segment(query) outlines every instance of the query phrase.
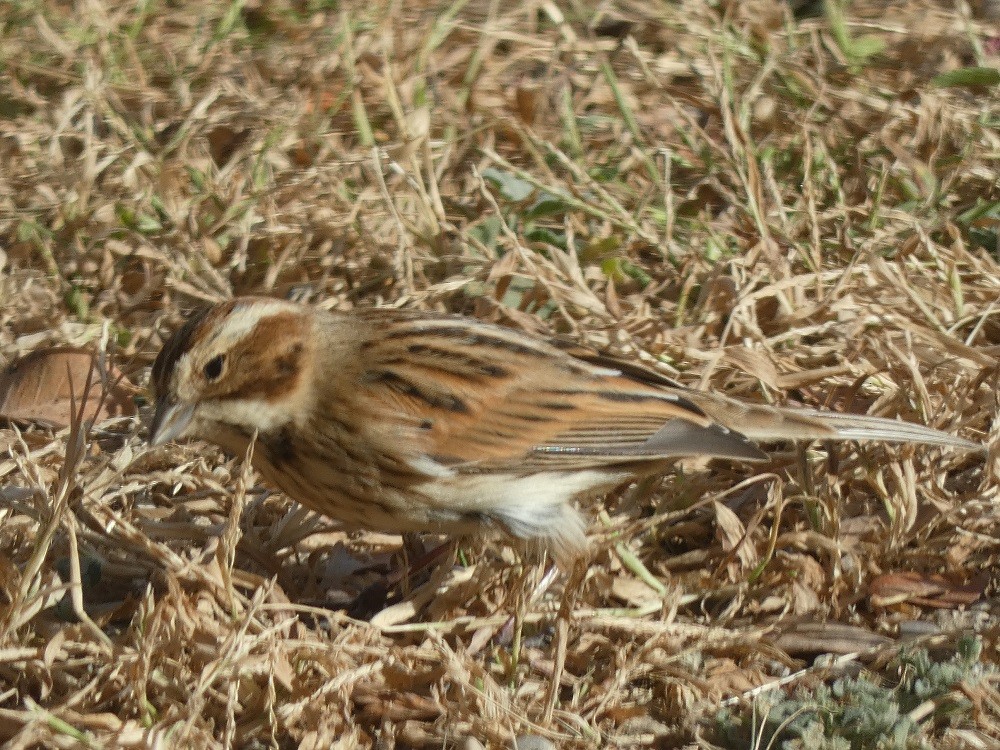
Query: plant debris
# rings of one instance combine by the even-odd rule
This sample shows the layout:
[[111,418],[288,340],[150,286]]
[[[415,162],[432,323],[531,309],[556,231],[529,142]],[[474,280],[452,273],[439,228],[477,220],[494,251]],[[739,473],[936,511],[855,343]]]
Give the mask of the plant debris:
[[[91,353],[142,388],[161,342],[196,305],[244,293],[277,295],[332,308],[383,305],[453,311],[586,344],[689,384],[763,402],[793,402],[911,420],[993,445],[1000,335],[1000,101],[995,84],[1000,34],[990,3],[954,4],[925,0],[788,3],[776,0],[585,3],[146,2],[19,0],[3,8],[4,69],[0,77],[0,352],[6,361],[55,346],[88,353],[49,355],[47,375],[18,389],[0,437],[0,741],[11,747],[491,747],[708,747],[726,736],[840,742],[853,710],[866,716],[865,734],[938,747],[980,747],[1000,734],[995,573],[1000,546],[997,456],[872,444],[769,445],[770,464],[683,462],[663,476],[587,502],[593,555],[582,580],[544,580],[544,566],[497,540],[464,539],[451,563],[389,589],[385,608],[368,621],[350,617],[351,605],[406,564],[398,536],[342,529],[267,488],[242,460],[196,442],[151,449],[114,369],[94,373],[107,410],[67,419],[63,366],[72,359],[73,395],[101,402],[84,384]],[[777,723],[809,704],[815,710],[777,733]]]
[[79,410],[84,419],[100,421],[122,416],[134,416],[137,412],[132,396],[135,391],[120,373],[102,368],[98,358],[88,350],[65,347],[54,347],[34,351],[14,362],[0,373],[0,419],[24,422],[34,422],[57,428],[68,427]]

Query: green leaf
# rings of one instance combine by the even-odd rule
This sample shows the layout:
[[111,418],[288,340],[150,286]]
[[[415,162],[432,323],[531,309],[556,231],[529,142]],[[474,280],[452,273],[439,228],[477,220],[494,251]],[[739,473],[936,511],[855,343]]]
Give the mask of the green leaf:
[[854,67],[885,50],[885,43],[880,39],[870,35],[854,38],[850,32],[845,14],[839,0],[826,0],[824,7],[826,18],[833,36],[838,46]]
[[16,232],[19,242],[29,242],[36,246],[40,246],[47,240],[52,239],[52,231],[46,227],[32,220],[23,220],[18,223]]
[[520,309],[525,295],[533,289],[534,285],[533,281],[523,277],[515,276],[510,282],[501,300],[502,305],[513,308]]
[[874,36],[867,35],[851,41],[848,52],[851,57],[858,61],[863,61],[880,53],[885,49],[886,45],[884,41]]
[[198,192],[204,192],[207,181],[205,173],[195,167],[185,166],[187,173],[192,184]]
[[565,213],[568,207],[566,203],[559,198],[547,193],[543,193],[524,213],[523,216],[525,220],[532,220],[551,215]]
[[215,41],[221,40],[227,37],[236,27],[240,21],[243,9],[245,4],[245,0],[233,0],[227,9],[225,14],[217,26],[214,37]]
[[980,247],[996,257],[1000,249],[1000,236],[997,231],[976,227],[970,227],[968,231],[970,243],[975,247]]
[[145,214],[139,214],[134,228],[139,232],[143,234],[152,234],[157,233],[163,230],[163,226],[161,222],[153,216]]
[[519,202],[528,198],[534,192],[534,187],[528,182],[516,176],[502,170],[492,167],[483,170],[483,177],[495,185],[506,200],[514,202]]
[[82,289],[76,285],[72,285],[65,295],[64,301],[67,308],[80,320],[86,321],[89,317],[89,305]]
[[609,236],[592,240],[585,245],[579,252],[578,256],[581,264],[596,263],[607,259],[616,257],[621,249],[622,245],[621,238],[615,235],[609,235]]
[[528,241],[548,244],[564,250],[567,248],[567,241],[564,233],[554,231],[544,227],[533,226],[524,230],[524,236]]
[[490,249],[495,249],[501,228],[501,222],[499,217],[490,215],[486,217],[468,230],[469,234],[476,239],[484,246]]
[[1000,201],[994,201],[990,202],[980,202],[975,206],[965,211],[958,215],[957,220],[960,224],[967,225],[985,217],[996,218],[1000,218]]
[[642,267],[627,260],[622,260],[620,268],[624,274],[640,284],[644,288],[652,282],[652,278]]
[[965,87],[994,86],[1000,83],[1000,69],[987,67],[968,67],[947,72],[932,78],[931,85],[938,87]]
[[608,277],[616,281],[624,281],[626,277],[624,270],[622,267],[623,263],[622,259],[614,257],[604,258],[600,263],[601,271]]
[[620,172],[619,166],[603,165],[588,168],[588,174],[591,178],[600,183],[609,183],[618,180]]

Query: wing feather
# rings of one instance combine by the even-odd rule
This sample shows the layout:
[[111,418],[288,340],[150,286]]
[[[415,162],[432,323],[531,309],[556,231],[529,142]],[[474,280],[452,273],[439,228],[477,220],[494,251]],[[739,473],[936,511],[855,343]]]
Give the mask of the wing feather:
[[378,310],[376,314],[358,316],[369,324],[368,334],[359,350],[355,386],[363,393],[353,403],[367,405],[366,437],[374,445],[410,459],[411,466],[429,459],[454,471],[506,471],[536,467],[569,471],[627,463],[634,468],[681,456],[705,456],[754,461],[766,457],[750,440],[871,439],[973,448],[977,445],[934,429],[883,418],[745,403],[724,396],[687,389],[661,374],[637,364],[620,362],[564,342],[549,342],[509,329],[477,321],[410,312]]
[[551,469],[577,469],[623,463],[653,462],[684,455],[704,455],[756,461],[765,456],[740,434],[718,425],[681,392],[628,377],[612,367],[584,362],[542,340],[489,324],[420,316],[407,313],[391,319],[388,329],[375,329],[365,346],[357,386],[369,392],[365,404],[389,406],[367,421],[369,437],[407,445],[416,457],[423,455],[457,470],[482,471],[498,468],[544,466]]

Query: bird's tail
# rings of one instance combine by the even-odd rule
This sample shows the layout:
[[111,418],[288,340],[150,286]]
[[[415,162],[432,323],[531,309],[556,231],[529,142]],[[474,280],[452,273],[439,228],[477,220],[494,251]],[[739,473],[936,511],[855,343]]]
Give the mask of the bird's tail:
[[972,451],[985,450],[985,446],[936,429],[900,420],[806,408],[782,407],[745,403],[717,395],[693,391],[685,395],[716,421],[740,432],[748,438],[757,441],[790,440],[868,440],[895,443],[910,443],[950,447]]

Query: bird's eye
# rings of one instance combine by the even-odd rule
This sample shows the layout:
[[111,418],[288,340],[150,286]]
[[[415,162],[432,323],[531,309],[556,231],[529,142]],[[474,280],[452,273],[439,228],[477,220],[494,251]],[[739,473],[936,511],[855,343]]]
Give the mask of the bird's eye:
[[213,381],[220,377],[222,373],[224,362],[224,355],[221,354],[214,357],[206,363],[203,369],[203,374],[208,381]]

